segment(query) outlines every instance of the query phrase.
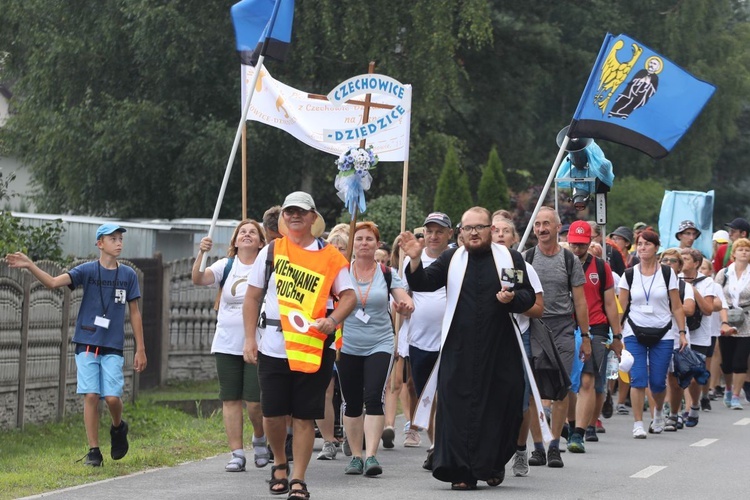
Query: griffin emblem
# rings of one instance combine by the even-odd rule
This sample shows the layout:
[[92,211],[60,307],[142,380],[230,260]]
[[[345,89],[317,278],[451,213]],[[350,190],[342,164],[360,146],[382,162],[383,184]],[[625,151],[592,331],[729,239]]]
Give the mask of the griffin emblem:
[[594,103],[602,110],[602,114],[604,114],[610,99],[618,87],[623,83],[643,51],[643,49],[634,43],[632,45],[632,56],[630,60],[626,62],[620,62],[617,57],[617,52],[624,47],[625,43],[619,39],[613,46],[602,65],[600,79],[596,94],[594,97]]

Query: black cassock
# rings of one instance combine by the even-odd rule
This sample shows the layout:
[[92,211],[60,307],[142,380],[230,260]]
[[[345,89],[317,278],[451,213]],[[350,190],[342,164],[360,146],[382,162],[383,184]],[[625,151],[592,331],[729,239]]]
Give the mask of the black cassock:
[[[439,368],[433,476],[439,480],[453,483],[485,480],[496,477],[515,452],[519,428],[522,420],[522,404],[524,384],[524,374],[521,354],[509,314],[527,311],[535,303],[535,294],[526,277],[525,264],[518,254],[514,260],[517,268],[523,267],[524,281],[515,286],[515,299],[509,304],[502,304],[495,297],[501,286],[491,250],[481,254],[469,254],[468,263],[461,290],[447,338],[442,348]],[[426,269],[420,267],[412,274],[407,267],[406,274],[410,288],[415,291],[431,291],[446,285],[450,260],[456,250],[452,249],[445,252]]]

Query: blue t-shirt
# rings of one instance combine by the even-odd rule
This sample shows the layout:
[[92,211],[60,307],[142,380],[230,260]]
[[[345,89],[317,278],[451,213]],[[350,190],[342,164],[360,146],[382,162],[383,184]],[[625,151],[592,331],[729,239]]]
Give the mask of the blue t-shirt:
[[[71,290],[83,286],[83,296],[78,314],[73,342],[80,344],[110,348],[122,351],[124,347],[124,325],[127,303],[140,297],[140,293],[137,275],[131,267],[118,263],[118,269],[107,269],[101,266],[98,260],[79,265],[67,272],[71,278]],[[108,328],[95,325],[97,315],[110,320]]]
[[[355,278],[352,270],[349,270],[357,299],[357,305],[350,315],[344,320],[343,335],[343,345],[341,351],[346,354],[361,356],[367,356],[376,352],[392,353],[394,349],[394,335],[389,308],[390,295],[380,266],[378,266],[368,293],[369,283],[359,283]],[[391,272],[392,278],[391,289],[403,288],[403,283],[397,274],[391,269],[387,270]],[[362,300],[365,295],[367,296],[364,311],[369,317],[368,323],[364,323],[356,317],[357,312],[363,310]]]

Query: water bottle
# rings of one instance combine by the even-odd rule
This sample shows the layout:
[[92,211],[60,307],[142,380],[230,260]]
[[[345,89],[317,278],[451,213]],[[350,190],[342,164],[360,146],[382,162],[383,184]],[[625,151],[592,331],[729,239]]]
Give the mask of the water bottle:
[[617,357],[614,351],[610,351],[608,355],[607,362],[607,379],[614,380],[618,378],[619,366],[619,362]]

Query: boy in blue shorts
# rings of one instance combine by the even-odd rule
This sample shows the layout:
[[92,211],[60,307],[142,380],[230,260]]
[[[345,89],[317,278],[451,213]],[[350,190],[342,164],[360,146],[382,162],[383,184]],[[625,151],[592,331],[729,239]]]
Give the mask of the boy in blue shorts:
[[122,419],[124,378],[123,374],[124,326],[126,303],[129,310],[135,343],[134,370],[142,373],[147,362],[143,340],[142,319],[137,300],[140,296],[137,275],[131,267],[118,263],[117,258],[122,250],[124,228],[114,223],[105,223],[99,227],[96,233],[96,245],[100,251],[100,259],[82,264],[61,275],[53,277],[41,269],[27,256],[20,252],[6,255],[10,267],[28,269],[46,288],[58,288],[66,285],[71,289],[83,286],[83,294],[73,339],[76,346],[77,394],[84,394],[84,422],[90,449],[85,458],[84,465],[97,467],[102,465],[103,457],[99,448],[99,420],[98,405],[100,398],[105,400],[112,418],[111,435],[111,456],[115,461],[123,458],[128,452],[128,424]]

